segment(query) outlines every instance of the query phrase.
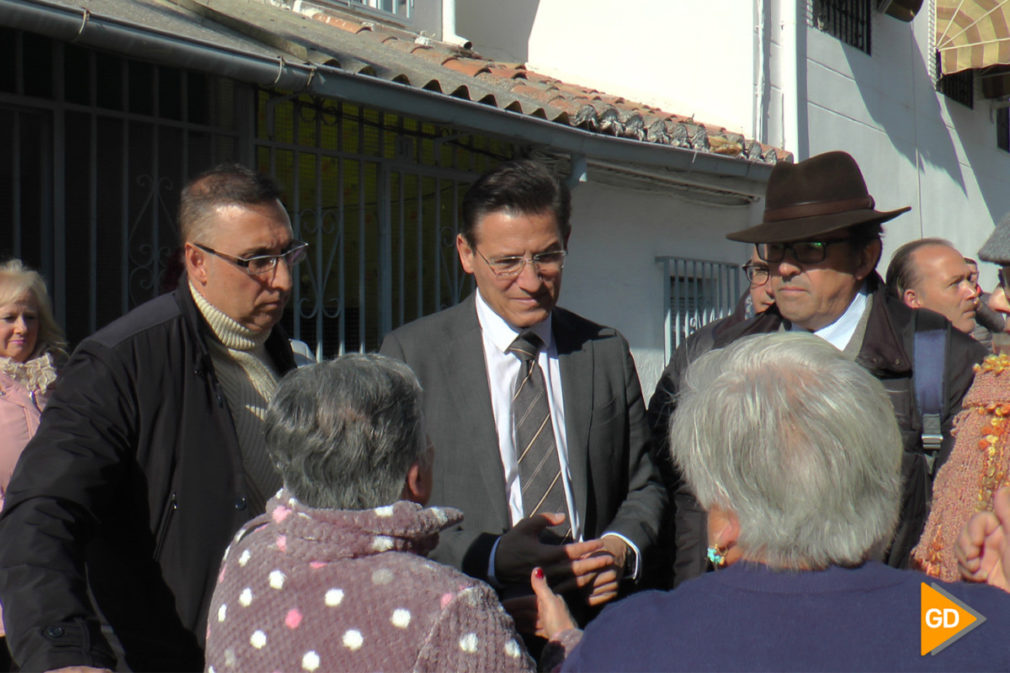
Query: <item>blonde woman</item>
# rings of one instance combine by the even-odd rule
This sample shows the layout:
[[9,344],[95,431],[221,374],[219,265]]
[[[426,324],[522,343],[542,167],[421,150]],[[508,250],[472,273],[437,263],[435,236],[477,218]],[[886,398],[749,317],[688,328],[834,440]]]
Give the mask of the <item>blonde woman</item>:
[[45,282],[39,273],[27,267],[17,258],[0,264],[0,509],[14,467],[24,447],[37,430],[40,416],[57,375],[57,366],[65,355],[65,343],[62,331],[54,320]]

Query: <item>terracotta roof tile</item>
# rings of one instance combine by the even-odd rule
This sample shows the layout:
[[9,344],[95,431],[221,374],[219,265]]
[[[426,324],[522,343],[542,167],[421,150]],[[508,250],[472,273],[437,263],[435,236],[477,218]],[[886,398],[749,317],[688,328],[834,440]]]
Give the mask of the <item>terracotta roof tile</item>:
[[343,70],[369,75],[597,133],[767,163],[790,159],[788,152],[669,111],[528,70],[525,65],[491,61],[472,51],[444,43],[378,20],[367,21],[352,12],[305,2],[297,5],[301,13],[261,0],[270,13],[270,30],[278,38],[292,45],[291,53],[308,52],[312,61],[339,65]]
[[441,64],[444,66],[455,71],[471,77],[475,77],[479,74],[488,72],[488,65],[486,61],[476,59],[464,58],[449,58]]

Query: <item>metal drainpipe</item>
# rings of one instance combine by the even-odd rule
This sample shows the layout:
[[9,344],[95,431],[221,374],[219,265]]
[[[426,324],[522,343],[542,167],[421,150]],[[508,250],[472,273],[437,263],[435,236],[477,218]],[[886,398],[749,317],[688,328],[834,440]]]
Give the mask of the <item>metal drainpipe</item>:
[[780,38],[779,66],[777,70],[783,95],[782,108],[782,146],[793,153],[797,162],[807,158],[809,151],[809,142],[807,137],[806,82],[807,63],[806,42],[805,2],[798,0],[779,0]]
[[464,37],[456,34],[456,0],[442,0],[442,30],[441,41],[450,44],[467,49],[472,48],[472,42]]

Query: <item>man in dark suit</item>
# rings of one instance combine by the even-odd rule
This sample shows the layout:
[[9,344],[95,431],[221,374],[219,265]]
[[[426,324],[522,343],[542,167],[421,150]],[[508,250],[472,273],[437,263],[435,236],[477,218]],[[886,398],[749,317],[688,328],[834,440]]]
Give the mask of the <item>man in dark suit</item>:
[[494,584],[506,594],[522,590],[533,567],[541,567],[561,590],[580,588],[579,601],[595,607],[617,596],[622,580],[640,578],[643,556],[653,544],[667,498],[649,454],[649,436],[637,374],[626,341],[615,329],[603,327],[556,306],[570,231],[570,197],[567,189],[546,168],[533,161],[508,162],[478,179],[463,200],[463,230],[456,239],[462,268],[475,277],[478,291],[458,305],[400,328],[386,336],[380,351],[404,360],[415,370],[424,388],[426,427],[436,451],[431,504],[457,507],[465,513],[463,524],[444,532],[432,557]]

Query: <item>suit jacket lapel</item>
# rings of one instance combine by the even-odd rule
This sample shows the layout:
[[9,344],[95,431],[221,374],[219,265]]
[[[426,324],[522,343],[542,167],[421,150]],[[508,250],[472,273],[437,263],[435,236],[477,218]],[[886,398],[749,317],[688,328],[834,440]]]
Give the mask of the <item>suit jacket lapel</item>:
[[556,341],[562,380],[565,416],[567,455],[575,504],[584,525],[587,510],[589,481],[588,466],[589,432],[592,420],[593,396],[593,363],[592,340],[581,339],[573,330],[562,310],[555,310],[552,319],[554,335]]
[[457,319],[452,327],[452,335],[446,343],[443,361],[446,367],[445,380],[451,382],[453,402],[463,422],[457,432],[459,451],[453,458],[471,460],[479,467],[483,483],[470,485],[487,493],[487,508],[506,527],[510,522],[504,476],[491,402],[481,331],[477,320],[474,299],[472,294],[462,305]]

